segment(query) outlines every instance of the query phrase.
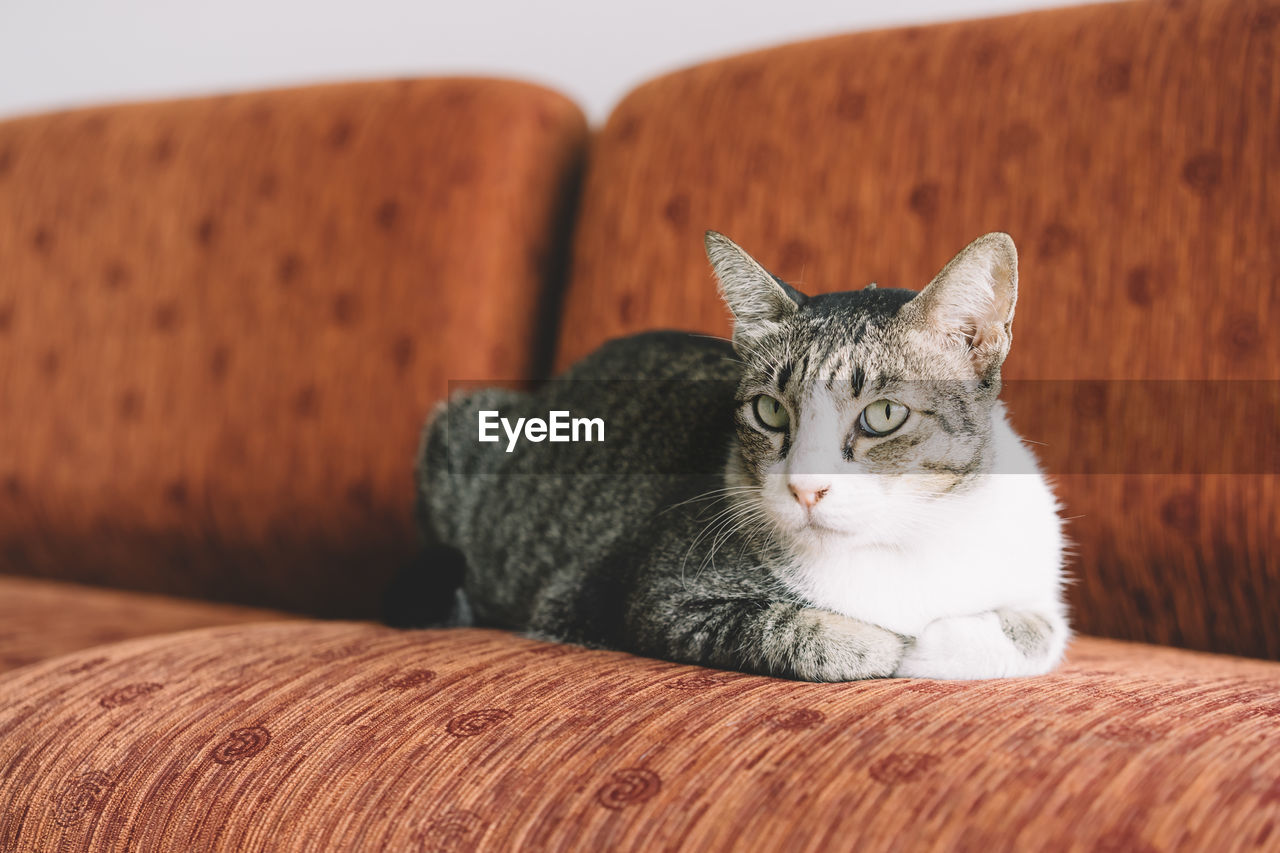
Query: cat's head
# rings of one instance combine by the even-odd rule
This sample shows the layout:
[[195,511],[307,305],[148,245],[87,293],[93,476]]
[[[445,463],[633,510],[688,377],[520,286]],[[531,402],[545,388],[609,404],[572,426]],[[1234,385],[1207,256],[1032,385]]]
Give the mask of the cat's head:
[[993,232],[968,245],[921,291],[875,288],[809,297],[779,280],[725,236],[708,231],[705,244],[724,299],[734,317],[733,344],[744,367],[737,399],[738,446],[730,466],[731,485],[741,486],[780,531],[793,540],[891,545],[919,532],[931,504],[940,497],[962,493],[990,468],[1001,365],[1009,351],[1017,288],[1017,252],[1009,235]]

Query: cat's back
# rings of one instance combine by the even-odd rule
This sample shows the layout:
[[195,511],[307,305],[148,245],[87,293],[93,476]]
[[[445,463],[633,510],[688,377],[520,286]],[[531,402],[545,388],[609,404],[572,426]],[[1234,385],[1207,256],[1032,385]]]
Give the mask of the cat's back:
[[740,371],[740,364],[730,342],[720,338],[680,331],[652,331],[612,340],[607,342],[572,366],[559,377],[559,381],[611,381],[673,380],[696,381],[736,381]]
[[526,398],[524,409],[531,417],[562,410],[572,418],[598,419],[602,426],[600,442],[568,442],[557,445],[523,443],[504,457],[509,470],[520,468],[558,474],[685,474],[719,469],[733,428],[734,399],[741,368],[729,341],[688,333],[660,331],[611,340]]
[[[610,341],[557,377],[529,393],[487,388],[457,396],[438,412],[424,442],[419,481],[432,538],[463,552],[468,567],[466,586],[479,619],[489,624],[523,626],[546,584],[579,584],[644,552],[648,526],[668,507],[718,486],[734,430],[735,393],[741,367],[729,342],[688,333],[653,332]],[[535,441],[525,432],[510,438],[505,427],[492,431],[499,441],[479,441],[480,418],[504,419],[507,425],[559,417],[570,425],[555,443],[544,430]],[[599,422],[601,428],[575,432],[573,422]]]
[[[729,341],[684,332],[658,331],[612,340],[579,361],[560,376],[529,392],[489,388],[457,394],[437,410],[426,429],[419,459],[419,494],[445,540],[459,540],[462,521],[502,515],[511,500],[522,504],[521,515],[564,511],[587,495],[599,510],[627,502],[638,506],[645,491],[664,492],[669,486],[652,478],[713,475],[721,469],[733,430],[734,395],[741,368]],[[532,441],[525,425],[535,420],[543,423]],[[563,427],[555,439],[550,435],[555,417]]]

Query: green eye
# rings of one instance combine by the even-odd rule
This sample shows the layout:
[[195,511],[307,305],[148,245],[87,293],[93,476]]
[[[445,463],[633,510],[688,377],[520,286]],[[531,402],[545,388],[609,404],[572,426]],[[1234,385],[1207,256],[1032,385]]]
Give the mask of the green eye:
[[881,436],[889,434],[899,428],[905,422],[910,410],[905,406],[887,399],[881,399],[871,403],[862,412],[860,418],[860,424],[865,431],[873,436]]
[[784,431],[789,425],[789,413],[781,401],[769,395],[762,394],[756,397],[754,403],[754,409],[757,417],[763,426],[773,431]]

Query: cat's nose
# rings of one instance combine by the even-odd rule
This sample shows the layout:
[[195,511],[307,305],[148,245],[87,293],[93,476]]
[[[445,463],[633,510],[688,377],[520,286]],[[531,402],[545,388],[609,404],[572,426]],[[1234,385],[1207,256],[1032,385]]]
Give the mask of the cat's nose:
[[830,490],[830,485],[815,486],[805,482],[793,481],[788,484],[789,490],[797,502],[807,509],[814,507]]

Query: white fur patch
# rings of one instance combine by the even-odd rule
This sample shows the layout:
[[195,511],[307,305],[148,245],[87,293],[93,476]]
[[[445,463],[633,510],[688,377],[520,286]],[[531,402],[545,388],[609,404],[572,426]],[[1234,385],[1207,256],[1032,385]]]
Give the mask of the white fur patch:
[[[784,472],[771,474],[763,495],[796,557],[783,582],[816,606],[877,625],[915,639],[897,674],[946,678],[979,678],[1034,674],[1050,670],[1059,662],[1068,637],[1062,592],[1064,539],[1057,501],[1034,460],[998,408],[994,419],[995,471],[1008,472],[983,475],[976,486],[959,494],[929,494],[927,475],[827,474],[830,489],[808,515],[786,492]],[[1003,632],[996,610],[1033,613],[1054,629],[1044,653],[1029,657]],[[829,426],[806,420],[800,434],[808,427],[829,435]],[[819,406],[812,416],[815,421],[831,418]],[[830,459],[828,471],[845,462]]]

